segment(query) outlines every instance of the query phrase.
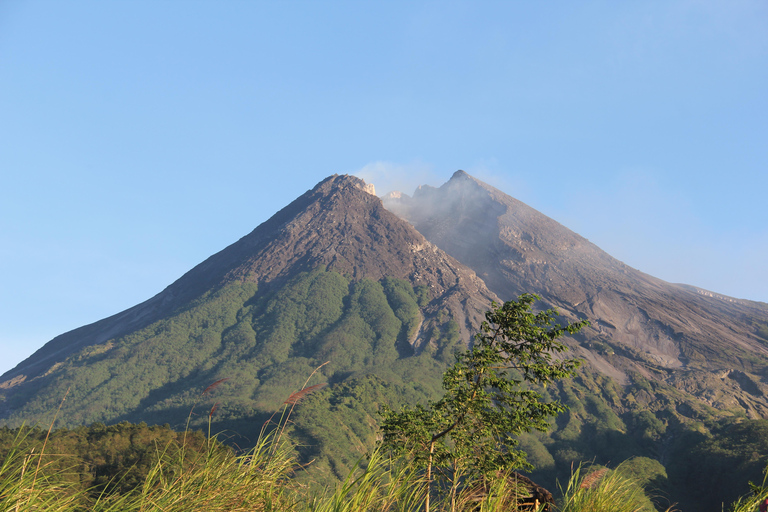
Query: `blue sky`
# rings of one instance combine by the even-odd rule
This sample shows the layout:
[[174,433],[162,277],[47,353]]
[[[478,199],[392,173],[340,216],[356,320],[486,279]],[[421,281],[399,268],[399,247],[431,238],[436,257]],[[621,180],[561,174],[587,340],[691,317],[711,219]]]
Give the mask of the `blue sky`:
[[420,182],[438,186],[462,168],[575,230],[627,264],[668,281],[688,283],[736,297],[768,301],[768,207],[768,3],[763,1],[527,2],[340,2],[0,1],[0,372],[6,371],[56,335],[120,311],[151,297],[205,258],[240,238],[320,180],[333,173],[355,173],[374,183],[379,194],[395,188],[410,193]]

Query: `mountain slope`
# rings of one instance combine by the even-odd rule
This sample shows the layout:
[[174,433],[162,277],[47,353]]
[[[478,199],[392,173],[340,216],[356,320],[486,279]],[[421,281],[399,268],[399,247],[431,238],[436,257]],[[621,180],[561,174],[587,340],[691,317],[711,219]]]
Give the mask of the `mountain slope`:
[[[0,379],[0,421],[8,425],[48,420],[61,404],[58,426],[126,421],[197,427],[232,433],[234,443],[246,446],[289,395],[305,384],[326,384],[297,405],[290,428],[300,459],[311,464],[319,480],[340,479],[375,442],[379,406],[421,402],[440,394],[441,375],[456,351],[466,346],[492,300],[509,299],[523,292],[537,292],[569,318],[589,318],[593,325],[568,342],[575,354],[587,360],[577,377],[541,391],[570,405],[548,434],[524,434],[520,440],[545,483],[565,478],[573,462],[583,460],[606,464],[641,455],[643,467],[669,472],[668,485],[696,509],[725,496],[714,479],[704,494],[689,476],[694,471],[711,479],[718,459],[706,456],[713,448],[729,457],[761,451],[746,432],[763,432],[768,422],[744,418],[766,416],[767,305],[717,296],[692,287],[666,283],[623,265],[574,232],[461,171],[440,188],[421,187],[414,196],[385,197],[390,212],[363,181],[349,176],[330,176],[235,243],[201,263],[155,297],[121,313],[59,336]],[[750,455],[739,471],[731,479],[759,478],[760,461]]]
[[[9,425],[46,420],[62,404],[56,423],[69,426],[99,422],[139,421],[183,427],[189,417],[193,426],[202,426],[205,419],[189,412],[195,407],[212,407],[211,398],[218,402],[213,428],[232,431],[252,440],[265,420],[313,374],[313,382],[348,389],[368,389],[391,402],[421,400],[438,392],[443,367],[471,336],[491,301],[497,298],[473,272],[425,240],[413,227],[384,208],[361,179],[332,175],[243,238],[200,264],[153,298],[122,313],[57,337],[0,379],[0,419]],[[375,433],[375,418],[370,418],[370,404],[358,404],[335,414],[337,425],[346,427],[330,433],[357,446],[369,446]],[[313,446],[313,456],[342,475],[343,467],[327,447]],[[212,383],[219,381],[214,394],[202,392]],[[314,430],[303,434],[306,440],[317,436]],[[364,376],[379,375],[373,385]]]
[[517,200],[459,170],[440,188],[420,187],[412,198],[402,194],[393,194],[384,198],[385,206],[409,221],[430,241],[476,271],[489,288],[506,301],[524,292],[536,292],[567,316],[590,319],[592,326],[584,331],[583,355],[599,370],[626,384],[631,380],[627,372],[637,372],[645,377],[666,382],[693,395],[718,409],[741,409],[753,417],[768,417],[768,388],[763,381],[768,375],[768,341],[759,331],[768,323],[768,305],[711,294],[693,287],[670,284],[636,270],[615,259],[582,237]]
[[[143,303],[111,317],[59,336],[0,378],[0,389],[10,389],[25,381],[41,376],[52,367],[83,348],[104,343],[109,340],[143,328],[184,308],[203,295],[232,282],[253,282],[261,289],[276,288],[297,273],[323,266],[356,280],[363,277],[378,280],[386,276],[406,279],[416,285],[428,286],[431,295],[439,298],[434,307],[446,307],[460,324],[462,334],[466,335],[479,318],[477,311],[483,311],[494,297],[471,271],[426,241],[418,232],[385,209],[378,198],[366,191],[363,180],[348,176],[331,176],[297,199],[242,239],[204,261],[156,296]],[[424,342],[423,332],[413,343],[418,346]]]

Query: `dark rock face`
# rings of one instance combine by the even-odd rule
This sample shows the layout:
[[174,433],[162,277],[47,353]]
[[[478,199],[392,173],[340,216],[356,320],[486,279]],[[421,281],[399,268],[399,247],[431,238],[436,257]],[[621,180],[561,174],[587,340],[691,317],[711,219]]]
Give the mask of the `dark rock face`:
[[[524,292],[538,293],[550,304],[571,317],[588,318],[592,325],[583,331],[582,354],[595,368],[623,382],[627,381],[627,371],[633,371],[680,386],[683,381],[696,381],[699,388],[706,387],[712,376],[738,370],[739,379],[715,379],[723,384],[724,397],[717,398],[739,406],[753,416],[768,417],[767,386],[762,382],[768,374],[768,347],[756,330],[768,322],[768,305],[725,297],[689,286],[670,284],[634,269],[615,259],[584,238],[515,199],[459,170],[447,183],[438,188],[422,186],[411,197],[397,193],[384,198],[385,206],[409,221],[430,241],[474,270],[498,296],[507,301]],[[738,385],[746,379],[750,385]]]

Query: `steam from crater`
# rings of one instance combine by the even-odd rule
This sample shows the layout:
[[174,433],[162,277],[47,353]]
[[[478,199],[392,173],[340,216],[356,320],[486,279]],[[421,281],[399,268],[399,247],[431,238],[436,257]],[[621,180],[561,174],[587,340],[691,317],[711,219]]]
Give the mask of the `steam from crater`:
[[382,161],[376,161],[366,165],[352,174],[362,179],[368,184],[373,184],[379,196],[386,195],[392,192],[399,192],[411,195],[416,188],[425,183],[439,183],[444,180],[433,169],[431,165],[419,162],[404,164]]

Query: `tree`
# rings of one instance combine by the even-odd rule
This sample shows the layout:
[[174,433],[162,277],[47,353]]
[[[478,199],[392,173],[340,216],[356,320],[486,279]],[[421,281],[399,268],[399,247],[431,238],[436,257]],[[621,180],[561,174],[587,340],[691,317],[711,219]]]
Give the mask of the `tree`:
[[[434,480],[440,480],[449,486],[453,502],[461,478],[484,479],[498,472],[530,467],[522,450],[518,449],[516,435],[534,430],[546,431],[549,427],[548,419],[566,410],[566,406],[558,401],[546,401],[531,385],[546,385],[556,380],[572,376],[581,361],[559,357],[567,348],[559,339],[566,334],[576,334],[588,321],[562,325],[557,322],[558,312],[552,309],[534,313],[532,304],[541,297],[525,293],[515,301],[492,305],[470,349],[456,355],[456,362],[443,376],[444,397],[428,404],[405,407],[399,412],[383,409],[383,445],[397,455],[404,455],[426,471],[427,485],[431,488]],[[429,496],[425,508],[429,512]]]

